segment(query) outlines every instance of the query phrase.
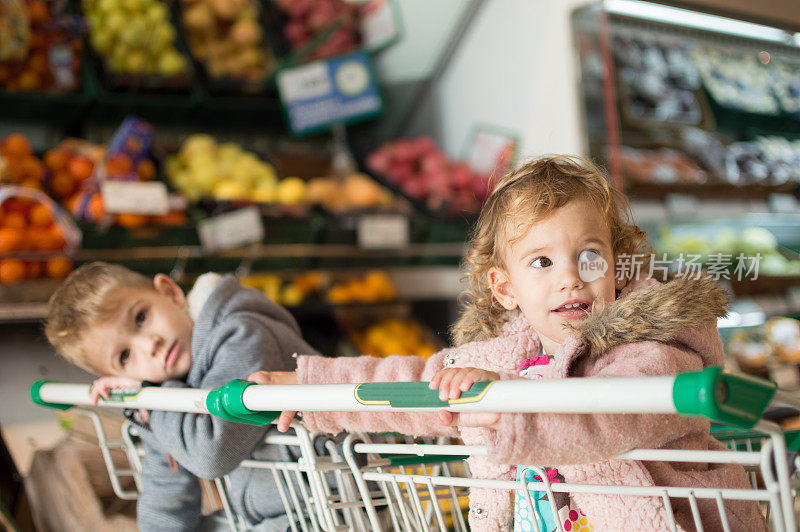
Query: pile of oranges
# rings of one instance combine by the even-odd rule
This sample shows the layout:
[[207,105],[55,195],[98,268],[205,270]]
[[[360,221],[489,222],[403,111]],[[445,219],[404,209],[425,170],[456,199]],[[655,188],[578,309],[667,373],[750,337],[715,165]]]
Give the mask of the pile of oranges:
[[7,184],[15,184],[32,188],[43,190],[46,171],[45,165],[35,156],[30,142],[23,134],[15,133],[10,135],[0,143],[0,182]]
[[66,257],[61,255],[41,260],[24,260],[14,257],[13,253],[30,251],[55,252],[64,249],[66,243],[60,228],[53,221],[50,210],[43,204],[26,199],[10,198],[0,205],[0,284],[11,284],[27,279],[33,279],[42,277],[55,278],[65,277],[72,269],[72,264]]

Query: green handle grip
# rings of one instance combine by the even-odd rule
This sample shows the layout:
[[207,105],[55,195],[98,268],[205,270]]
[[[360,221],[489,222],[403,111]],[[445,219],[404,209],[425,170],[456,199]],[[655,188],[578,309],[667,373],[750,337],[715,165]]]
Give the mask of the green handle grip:
[[439,399],[438,389],[429,389],[429,382],[376,383],[364,383],[357,386],[355,392],[356,400],[365,405],[389,405],[393,407],[413,408],[418,407],[446,407],[456,404],[470,403],[479,401],[484,397],[493,381],[482,381],[475,383],[457,399],[443,401]]
[[30,395],[31,399],[34,403],[44,407],[47,407],[59,410],[67,410],[73,407],[73,404],[64,404],[47,402],[41,399],[40,390],[43,385],[54,381],[42,379],[43,380],[38,380],[33,383],[30,388]]
[[777,388],[776,383],[742,374],[725,372],[719,367],[709,367],[702,371],[681,374],[676,376],[673,388],[673,399],[676,410],[684,415],[698,415],[723,424],[739,428],[750,429],[759,421],[770,402]]
[[244,389],[256,383],[245,380],[237,379],[209,392],[206,399],[206,407],[210,413],[225,420],[258,426],[264,426],[273,422],[279,416],[281,412],[255,412],[248,409],[243,402]]

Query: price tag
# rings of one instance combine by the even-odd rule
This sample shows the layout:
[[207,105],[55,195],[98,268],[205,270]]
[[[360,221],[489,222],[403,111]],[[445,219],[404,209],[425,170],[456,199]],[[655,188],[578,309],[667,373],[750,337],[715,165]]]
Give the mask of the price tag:
[[373,71],[371,60],[365,52],[356,52],[348,55],[339,56],[302,65],[280,69],[276,75],[276,81],[282,105],[291,130],[296,135],[302,135],[326,129],[335,124],[352,122],[379,115],[383,110],[383,103]]
[[679,217],[693,216],[697,214],[699,209],[699,203],[696,197],[683,194],[670,194],[665,198],[667,210],[670,216]]
[[790,194],[784,194],[772,193],[768,199],[768,204],[771,211],[777,213],[796,213],[800,211],[800,205],[795,197]]
[[403,215],[366,215],[359,218],[357,228],[357,238],[359,246],[363,248],[373,249],[384,248],[399,248],[407,246],[409,242],[409,222],[407,217]]
[[800,371],[796,365],[786,365],[781,364],[768,369],[769,378],[777,384],[779,388],[795,388],[800,386]]
[[248,207],[203,220],[198,223],[198,235],[204,249],[211,252],[223,250],[263,241],[265,232],[260,213],[256,207]]
[[376,51],[388,45],[397,38],[399,33],[394,11],[395,7],[393,0],[372,0],[361,6],[361,22],[360,26],[363,46],[367,49],[372,52]]
[[468,164],[473,171],[478,174],[488,174],[498,168],[502,173],[511,162],[517,147],[517,140],[514,136],[493,131],[479,130],[474,135],[468,154]]
[[101,185],[101,193],[105,209],[108,213],[126,213],[148,215],[162,215],[169,212],[169,202],[167,190],[165,184],[161,182],[104,181]]

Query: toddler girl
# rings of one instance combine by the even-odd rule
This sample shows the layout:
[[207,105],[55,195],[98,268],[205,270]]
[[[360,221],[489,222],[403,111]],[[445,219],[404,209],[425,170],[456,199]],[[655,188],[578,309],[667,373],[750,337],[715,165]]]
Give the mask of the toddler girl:
[[[467,290],[462,314],[453,330],[456,347],[443,350],[427,359],[395,356],[382,359],[367,356],[352,358],[298,357],[296,373],[255,373],[250,379],[267,384],[307,384],[429,380],[442,399],[456,398],[475,381],[502,379],[672,375],[723,363],[723,351],[715,320],[726,313],[727,297],[713,281],[680,279],[662,284],[649,276],[648,261],[630,278],[614,268],[619,258],[649,255],[645,234],[631,222],[626,199],[609,187],[604,175],[589,162],[572,156],[545,156],[528,163],[498,181],[482,209],[466,260]],[[519,463],[558,467],[547,475],[574,483],[630,485],[667,485],[748,488],[744,470],[738,465],[686,464],[613,460],[614,456],[635,448],[724,449],[710,434],[707,420],[668,415],[461,414],[344,413],[304,412],[304,421],[311,431],[365,431],[460,437],[468,445],[489,445],[490,457],[470,457],[470,469],[475,478],[514,480]],[[669,529],[664,501],[655,498],[576,494],[570,503],[585,513],[596,531]],[[475,488],[471,489],[469,522],[472,530],[508,530],[512,521],[512,492]],[[766,525],[755,502],[728,502],[725,506],[732,530],[764,530]],[[706,530],[720,529],[719,512],[713,499],[697,502]],[[671,506],[682,530],[695,530],[687,499],[674,499]],[[284,431],[294,413],[283,412],[278,427]]]

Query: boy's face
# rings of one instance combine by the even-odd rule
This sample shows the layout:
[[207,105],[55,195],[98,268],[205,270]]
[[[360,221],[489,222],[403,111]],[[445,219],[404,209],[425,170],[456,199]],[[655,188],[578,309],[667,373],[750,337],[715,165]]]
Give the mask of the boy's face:
[[506,269],[492,268],[487,274],[494,296],[508,310],[518,307],[538,334],[547,353],[554,354],[569,332],[564,325],[586,317],[593,305],[613,301],[615,297],[615,258],[613,253],[610,231],[602,214],[584,200],[574,200],[557,209],[548,217],[532,226],[525,235],[508,246],[505,252]]
[[162,382],[169,379],[182,378],[188,373],[191,365],[191,343],[193,322],[186,310],[186,301],[182,290],[167,276],[160,274],[154,277],[152,291],[126,287],[119,290],[114,296],[117,308],[111,318],[104,323],[91,326],[82,336],[82,347],[88,354],[91,365],[98,374],[105,376],[119,376],[154,382]]

